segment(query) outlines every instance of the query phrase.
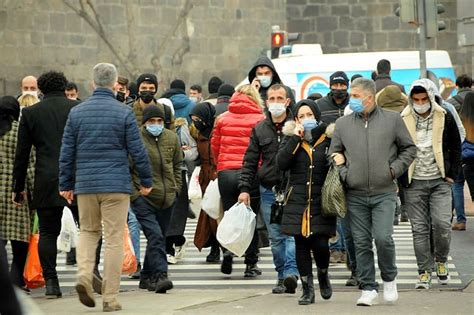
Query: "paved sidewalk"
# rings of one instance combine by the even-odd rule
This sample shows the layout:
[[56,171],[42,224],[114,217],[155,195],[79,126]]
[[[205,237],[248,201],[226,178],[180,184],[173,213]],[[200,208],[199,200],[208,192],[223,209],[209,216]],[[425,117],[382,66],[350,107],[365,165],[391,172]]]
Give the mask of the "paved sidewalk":
[[[297,300],[300,295],[300,291],[295,295],[274,295],[269,293],[269,289],[234,289],[212,290],[175,289],[164,295],[140,291],[122,292],[119,297],[124,309],[116,315],[137,314],[143,315],[148,314],[227,314],[283,314],[287,315],[300,314],[438,314],[474,314],[474,284],[471,284],[468,288],[462,291],[408,291],[400,292],[400,300],[394,304],[384,304],[383,299],[383,293],[379,293],[379,300],[381,304],[371,307],[356,307],[355,302],[359,296],[359,292],[335,292],[332,299],[328,301],[322,301],[317,291],[316,304],[308,306],[297,306]],[[48,300],[41,298],[34,299],[41,310],[46,314],[102,314],[101,299],[97,296],[96,302],[98,306],[94,309],[84,307],[79,302],[76,295],[70,295],[58,300]]]

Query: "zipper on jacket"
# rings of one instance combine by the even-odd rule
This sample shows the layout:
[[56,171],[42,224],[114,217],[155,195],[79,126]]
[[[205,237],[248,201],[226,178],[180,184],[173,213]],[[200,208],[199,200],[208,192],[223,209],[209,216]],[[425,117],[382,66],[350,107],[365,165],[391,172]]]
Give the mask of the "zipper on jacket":
[[367,119],[365,123],[366,135],[366,139],[367,147],[366,151],[367,155],[367,180],[369,193],[371,192],[370,181],[370,169],[369,156],[370,158],[369,151],[369,138],[368,121],[369,117],[367,117]]
[[160,163],[162,176],[161,177],[163,185],[164,191],[163,202],[162,200],[161,208],[162,210],[166,200],[166,186],[164,178],[165,175],[164,166],[163,167],[164,162],[160,148],[158,144],[160,138],[156,137],[155,140],[159,154],[160,158]]

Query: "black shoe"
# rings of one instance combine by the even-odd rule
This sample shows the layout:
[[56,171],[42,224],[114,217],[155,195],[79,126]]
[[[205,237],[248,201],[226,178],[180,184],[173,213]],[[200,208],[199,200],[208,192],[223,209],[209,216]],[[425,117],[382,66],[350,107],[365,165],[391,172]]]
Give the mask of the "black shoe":
[[58,279],[50,279],[46,280],[46,291],[45,295],[47,299],[53,299],[62,297],[62,293],[60,289]]
[[286,288],[283,283],[285,281],[282,279],[278,279],[276,285],[272,290],[272,293],[275,294],[280,294],[285,293],[286,289]]
[[75,265],[77,264],[76,257],[76,250],[75,248],[71,248],[70,252],[67,252],[66,257],[66,265]]
[[156,289],[158,279],[155,277],[151,277],[153,278],[148,279],[148,285],[147,290],[151,292],[155,291]]
[[206,262],[212,263],[219,262],[220,260],[220,250],[219,246],[212,246],[209,254],[206,258]]
[[155,292],[158,293],[166,293],[167,290],[171,290],[173,288],[173,284],[171,280],[168,279],[167,273],[162,273],[158,278],[158,279],[156,283],[156,287]]
[[141,265],[139,262],[137,265],[137,268],[135,272],[130,274],[129,275],[129,279],[140,279]]
[[315,295],[314,290],[313,275],[308,275],[310,276],[301,277],[301,280],[303,289],[303,293],[298,302],[299,305],[307,305],[315,303]]
[[393,223],[394,226],[398,226],[399,224],[399,218],[397,214],[394,218]]
[[359,286],[359,283],[357,274],[355,270],[353,270],[350,277],[346,282],[345,286]]
[[232,268],[233,258],[232,254],[226,254],[228,255],[224,255],[223,261],[221,267],[221,272],[225,274],[231,274],[232,272]]
[[327,300],[331,298],[333,291],[332,292],[332,287],[330,282],[328,273],[328,269],[319,269],[318,267],[318,273],[317,271],[318,278],[318,282],[320,290],[320,293],[323,299]]
[[262,274],[262,271],[258,268],[257,264],[248,264],[244,273],[244,277],[254,277],[258,276]]
[[400,222],[408,222],[409,220],[407,214],[404,212],[403,211],[400,217]]
[[149,278],[142,278],[141,280],[140,278],[139,285],[139,289],[148,289],[150,280]]
[[102,278],[98,270],[99,269],[94,269],[93,273],[92,282],[93,291],[101,295],[102,293]]
[[294,294],[296,291],[298,281],[298,277],[294,275],[289,275],[291,276],[288,276],[284,279],[283,284],[285,287],[286,288],[285,293],[287,293]]

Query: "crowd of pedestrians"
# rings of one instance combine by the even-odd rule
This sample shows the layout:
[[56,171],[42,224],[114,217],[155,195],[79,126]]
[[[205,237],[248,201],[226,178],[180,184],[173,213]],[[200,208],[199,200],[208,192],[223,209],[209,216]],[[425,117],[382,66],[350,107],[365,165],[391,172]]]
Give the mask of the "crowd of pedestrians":
[[[94,90],[92,95],[81,100],[78,85],[68,81],[62,72],[47,71],[37,79],[31,75],[22,79],[20,95],[0,97],[0,140],[1,166],[0,234],[2,249],[10,240],[13,257],[10,274],[13,284],[28,292],[23,276],[34,218],[38,218],[40,236],[38,250],[48,298],[60,298],[62,294],[56,268],[57,243],[64,206],[70,209],[80,230],[77,250],[68,253],[67,263],[78,265],[76,288],[81,303],[89,307],[95,307],[95,292],[101,294],[103,311],[122,310],[118,297],[123,257],[124,234],[128,230],[139,267],[128,276],[139,280],[139,288],[163,294],[173,288],[172,275],[168,275],[168,265],[180,262],[190,241],[200,250],[209,248],[206,263],[221,263],[222,274],[232,274],[234,253],[219,244],[216,236],[220,218],[216,219],[201,211],[196,218],[189,206],[188,185],[194,169],[200,167],[198,180],[203,195],[211,181],[217,181],[224,214],[237,203],[244,203],[261,219],[266,229],[276,271],[274,294],[295,294],[299,280],[302,286],[301,306],[315,303],[313,260],[321,298],[328,300],[333,294],[330,278],[330,263],[345,262],[352,274],[345,284],[362,290],[356,305],[370,306],[377,303],[379,288],[375,273],[373,241],[376,248],[385,301],[393,303],[398,300],[397,273],[393,226],[400,221],[410,221],[418,270],[415,289],[430,289],[433,278],[445,286],[450,280],[448,260],[452,230],[466,230],[463,188],[466,181],[474,201],[474,96],[471,77],[462,74],[456,81],[458,93],[444,101],[435,82],[425,79],[415,80],[409,89],[391,80],[390,61],[379,60],[373,79],[355,75],[350,80],[343,71],[335,71],[328,80],[330,92],[324,96],[316,93],[296,102],[292,89],[284,84],[270,59],[262,56],[248,72],[248,83],[235,87],[216,77],[209,78],[207,99],[200,84],[194,84],[187,90],[184,80],[174,79],[158,98],[158,78],[153,73],[143,73],[137,79],[121,77],[113,64],[99,63],[92,70]],[[342,218],[324,215],[322,207],[322,191],[331,168],[336,168],[344,187],[347,212]],[[254,278],[263,274],[259,266],[259,245],[266,242],[256,228],[245,254],[245,278]],[[185,238],[184,231],[188,218],[198,219],[193,241]],[[140,233],[146,236],[146,250],[142,262],[140,250]],[[98,270],[102,246],[104,271],[102,276]]]

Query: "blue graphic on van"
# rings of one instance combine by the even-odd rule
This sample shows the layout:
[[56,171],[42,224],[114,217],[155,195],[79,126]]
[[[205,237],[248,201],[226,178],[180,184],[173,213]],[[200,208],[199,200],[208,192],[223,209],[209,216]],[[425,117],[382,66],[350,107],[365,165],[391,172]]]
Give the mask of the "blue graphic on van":
[[[320,93],[324,96],[330,91],[329,82],[329,78],[332,72],[325,72],[321,73],[300,73],[296,74],[297,78],[297,84],[300,88],[296,93],[298,99],[302,99],[313,93]],[[402,84],[407,92],[410,90],[411,83],[420,77],[420,73],[419,69],[405,69],[401,70],[392,70],[391,75],[391,79],[396,82]],[[436,68],[434,69],[428,69],[432,72],[439,78],[445,77],[455,81],[456,77],[453,68]],[[366,78],[370,78],[372,73],[371,69],[366,71],[351,71],[345,72],[350,79],[355,74],[359,74]]]

